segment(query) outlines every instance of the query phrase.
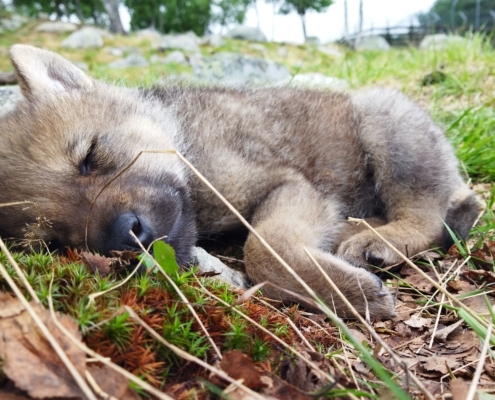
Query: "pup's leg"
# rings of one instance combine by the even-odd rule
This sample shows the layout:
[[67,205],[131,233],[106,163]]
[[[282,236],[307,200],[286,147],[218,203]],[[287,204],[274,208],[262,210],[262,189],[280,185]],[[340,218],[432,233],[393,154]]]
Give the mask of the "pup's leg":
[[[364,314],[367,306],[371,316],[389,317],[394,315],[394,298],[378,277],[364,269],[355,267],[327,251],[334,246],[344,222],[340,213],[340,205],[333,199],[323,198],[309,183],[302,181],[288,183],[274,190],[256,210],[252,224],[282,258],[296,271],[298,275],[322,297],[332,308],[334,303],[337,311],[341,315],[349,315],[346,307],[332,290],[324,278],[305,253],[303,247],[307,248],[318,261],[329,276],[359,312]],[[255,283],[267,280],[280,286],[295,292],[306,294],[304,290],[280,264],[276,261],[253,235],[249,235],[245,248],[246,269],[249,276]],[[269,296],[289,300],[289,296],[267,286],[263,291]]]
[[[354,100],[360,119],[360,139],[367,155],[369,167],[372,171],[378,195],[385,205],[386,224],[376,229],[380,234],[404,254],[411,256],[432,246],[448,245],[448,237],[445,233],[444,221],[463,237],[467,236],[477,213],[477,208],[473,193],[463,181],[458,171],[458,165],[452,146],[448,143],[442,130],[436,126],[426,113],[400,93],[386,90],[372,90],[356,96]],[[389,265],[402,259],[388,247],[373,232],[365,231],[353,236],[343,242],[338,249],[339,254],[354,265],[363,266],[384,262]]]

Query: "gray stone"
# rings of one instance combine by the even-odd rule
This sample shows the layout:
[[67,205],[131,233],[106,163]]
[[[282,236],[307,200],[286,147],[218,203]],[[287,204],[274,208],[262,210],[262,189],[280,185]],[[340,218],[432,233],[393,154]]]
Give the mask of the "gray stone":
[[193,32],[189,32],[185,34],[169,35],[164,35],[158,44],[151,47],[158,50],[163,51],[174,49],[177,49],[188,52],[199,52],[199,45],[201,41]]
[[249,286],[249,279],[245,273],[229,267],[223,263],[217,258],[209,254],[203,249],[199,247],[193,247],[192,252],[192,260],[191,265],[198,265],[200,273],[211,272],[220,273],[212,278],[214,278],[240,288],[247,289]]
[[222,38],[222,36],[217,34],[215,34],[204,37],[201,42],[201,45],[206,45],[214,47],[220,47],[223,45],[224,41]]
[[152,28],[147,28],[149,29],[145,29],[137,30],[135,33],[136,36],[139,37],[151,39],[158,39],[162,37],[162,34],[156,30]]
[[341,91],[349,89],[349,85],[347,81],[337,78],[325,75],[321,73],[307,73],[303,74],[298,74],[293,77],[289,83],[289,86],[314,89],[325,90]]
[[255,51],[262,53],[266,53],[267,51],[266,47],[262,44],[258,43],[252,43],[251,45],[250,43],[250,48]]
[[41,20],[49,20],[49,14],[44,12],[39,12],[38,15],[38,19]]
[[23,99],[23,96],[20,87],[16,85],[17,86],[0,86],[0,116],[8,112],[13,109],[18,102]]
[[286,58],[288,55],[288,49],[285,47],[279,47],[277,50],[277,54],[279,57]]
[[120,48],[113,47],[109,47],[104,51],[109,54],[118,57],[122,57],[124,54],[124,50]]
[[382,51],[386,51],[390,50],[390,46],[388,42],[384,38],[380,36],[363,36],[357,38],[355,44],[355,48],[358,50]]
[[467,40],[461,36],[455,35],[449,35],[441,33],[439,34],[426,35],[421,42],[419,46],[422,50],[429,49],[433,49],[438,50],[443,49],[453,44],[466,44]]
[[41,23],[37,26],[35,30],[39,32],[51,32],[56,33],[73,32],[78,29],[78,25],[69,22],[55,21],[47,21]]
[[86,27],[74,32],[61,42],[62,47],[71,48],[98,48],[103,46],[103,40],[101,32],[92,27]]
[[256,27],[241,26],[237,26],[227,32],[226,37],[237,39],[254,41],[263,42],[268,41],[265,35],[260,29]]
[[28,18],[17,14],[13,14],[9,17],[11,18],[0,19],[0,24],[4,29],[9,30],[16,30],[22,27],[28,20]]
[[88,32],[91,32],[98,33],[104,38],[108,38],[110,39],[114,37],[114,35],[107,30],[105,29],[93,26],[86,26],[82,29],[84,29]]
[[123,59],[116,60],[108,64],[108,67],[114,69],[123,69],[133,67],[147,67],[149,64],[147,60],[142,56],[138,54],[131,54]]
[[150,59],[151,63],[161,63],[165,64],[172,63],[187,65],[189,64],[187,59],[185,55],[180,51],[177,50],[172,52],[165,57],[160,57],[156,55],[152,55]]
[[217,53],[193,66],[194,77],[202,82],[209,83],[218,83],[228,86],[240,87],[248,85],[275,85],[285,83],[291,79],[291,74],[287,68],[280,64],[274,62],[235,53]]
[[345,54],[340,50],[334,47],[321,45],[323,46],[317,46],[318,51],[334,58],[339,58],[337,59],[343,58]]

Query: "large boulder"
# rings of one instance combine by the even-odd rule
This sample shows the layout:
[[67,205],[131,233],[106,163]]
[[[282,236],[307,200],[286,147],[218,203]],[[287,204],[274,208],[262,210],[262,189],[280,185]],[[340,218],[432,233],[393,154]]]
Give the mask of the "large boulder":
[[201,82],[210,83],[217,83],[228,86],[240,87],[248,85],[271,85],[284,84],[291,80],[292,75],[287,68],[280,64],[270,61],[240,54],[221,52],[213,55],[193,65],[194,77]]
[[13,14],[8,18],[4,18],[0,19],[0,25],[3,29],[10,30],[16,30],[22,27],[28,20],[28,18],[17,14]]
[[78,25],[69,22],[55,21],[47,21],[41,23],[37,26],[35,30],[39,32],[49,32],[58,33],[73,32],[78,29]]
[[364,36],[356,38],[355,47],[357,50],[380,51],[386,51],[390,50],[390,45],[383,37],[379,36]]
[[196,36],[193,32],[189,32],[184,34],[168,35],[163,35],[158,43],[154,44],[152,47],[157,50],[162,51],[176,49],[188,52],[199,52],[199,46],[202,40]]
[[176,51],[173,51],[165,57],[160,57],[156,55],[152,55],[150,59],[151,63],[161,63],[165,64],[174,63],[179,64],[188,65],[189,63],[184,53],[180,52],[182,51],[174,50]]
[[437,50],[446,48],[452,44],[463,44],[468,43],[466,39],[460,36],[456,35],[449,35],[441,33],[439,34],[426,35],[422,40],[419,46],[422,50],[429,49],[433,49]]
[[225,37],[236,39],[255,41],[262,42],[266,42],[267,40],[266,36],[260,29],[255,27],[241,26],[236,26],[226,33]]
[[8,112],[14,108],[17,102],[23,99],[23,95],[19,86],[0,86],[0,116]]
[[91,27],[86,27],[74,32],[61,42],[62,47],[79,49],[82,48],[98,48],[103,46],[103,40],[101,31],[95,28]]
[[123,69],[133,67],[147,67],[149,64],[147,60],[143,56],[139,54],[133,53],[123,59],[116,60],[107,65],[112,69]]
[[347,81],[337,78],[325,75],[321,73],[307,73],[303,74],[298,74],[293,77],[290,82],[288,86],[323,90],[341,91],[349,89],[349,85]]

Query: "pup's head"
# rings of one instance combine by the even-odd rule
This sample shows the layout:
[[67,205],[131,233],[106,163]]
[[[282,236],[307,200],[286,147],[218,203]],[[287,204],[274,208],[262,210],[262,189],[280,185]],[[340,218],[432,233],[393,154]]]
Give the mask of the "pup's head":
[[128,231],[132,230],[145,246],[155,239],[162,237],[175,248],[179,264],[188,261],[190,249],[196,238],[194,215],[186,183],[186,173],[180,161],[174,154],[142,154],[132,166],[116,177],[142,150],[180,150],[179,127],[176,119],[153,98],[146,97],[137,91],[106,85],[87,76],[71,63],[57,54],[25,45],[16,45],[11,48],[11,58],[24,95],[26,99],[0,121],[0,204],[26,201],[31,203],[0,208],[0,237],[43,241],[54,247],[63,248],[67,246],[107,253],[112,250],[139,249]]

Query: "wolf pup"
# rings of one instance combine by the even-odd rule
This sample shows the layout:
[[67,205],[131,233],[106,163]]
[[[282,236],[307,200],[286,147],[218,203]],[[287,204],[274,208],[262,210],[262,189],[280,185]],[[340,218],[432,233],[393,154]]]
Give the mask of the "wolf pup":
[[[140,249],[128,232],[132,230],[145,246],[163,236],[175,248],[178,263],[186,265],[197,237],[238,228],[239,219],[172,154],[145,154],[101,192],[87,218],[90,206],[105,184],[132,161],[141,150],[175,149],[185,155],[317,293],[344,316],[346,309],[304,252],[305,246],[359,312],[382,317],[394,316],[394,298],[380,280],[367,269],[370,264],[398,262],[398,256],[370,231],[350,226],[347,216],[372,220],[380,234],[405,254],[413,255],[434,245],[450,245],[444,221],[462,237],[466,237],[478,212],[474,196],[459,174],[457,160],[441,129],[416,105],[399,92],[377,89],[353,95],[284,88],[233,90],[222,88],[173,88],[142,90],[117,87],[92,79],[58,54],[25,45],[12,46],[11,57],[25,100],[0,120],[0,203],[28,201],[36,204],[0,208],[0,235],[5,238],[40,239],[54,248],[74,247],[108,253],[112,250]],[[247,274],[254,282],[271,281],[292,291],[304,293],[302,288],[251,234],[244,247]],[[287,295],[266,287],[267,295],[287,299]]]

